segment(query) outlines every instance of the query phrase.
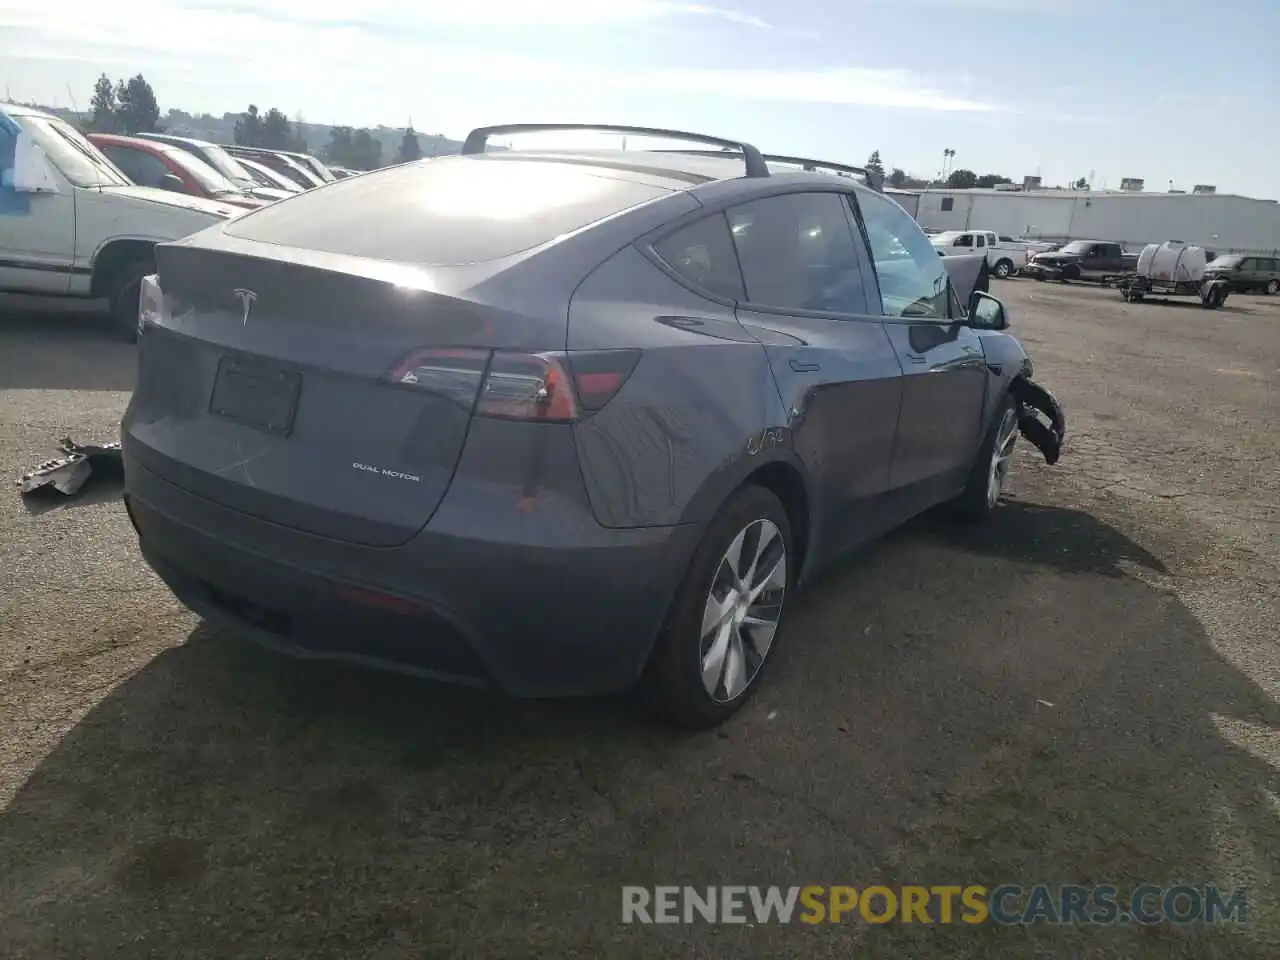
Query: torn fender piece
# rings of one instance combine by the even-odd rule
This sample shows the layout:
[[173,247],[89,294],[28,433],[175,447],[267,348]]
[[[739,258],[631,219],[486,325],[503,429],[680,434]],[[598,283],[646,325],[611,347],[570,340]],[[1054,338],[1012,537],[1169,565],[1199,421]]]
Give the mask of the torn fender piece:
[[69,438],[63,438],[59,445],[64,456],[39,463],[32,471],[23,475],[17,482],[20,492],[24,496],[46,487],[50,487],[65,496],[72,496],[78,492],[91,475],[118,476],[122,469],[122,455],[120,442],[111,442],[103,444],[77,444]]
[[[1026,377],[1017,377],[1011,384],[1010,393],[1019,403],[1019,428],[1022,435],[1044,455],[1046,462],[1051,465],[1056,463],[1060,457],[1065,438],[1066,426],[1065,414],[1060,404],[1050,391]],[[1041,419],[1041,415],[1048,420],[1047,424]]]

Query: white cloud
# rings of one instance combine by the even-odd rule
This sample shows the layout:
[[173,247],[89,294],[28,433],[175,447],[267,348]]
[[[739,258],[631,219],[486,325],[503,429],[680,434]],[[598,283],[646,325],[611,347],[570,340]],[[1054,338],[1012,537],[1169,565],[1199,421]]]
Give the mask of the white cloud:
[[[188,74],[206,83],[212,78],[270,88],[274,84],[306,82],[322,100],[327,88],[358,78],[361,83],[410,89],[458,76],[500,73],[516,82],[552,84],[556,87],[719,96],[744,100],[858,105],[954,112],[990,112],[993,107],[962,95],[935,90],[908,71],[829,66],[800,69],[661,69],[609,64],[606,54],[591,60],[592,44],[583,42],[580,59],[499,52],[481,46],[492,25],[528,21],[521,34],[552,23],[560,37],[568,28],[631,29],[626,25],[683,16],[713,17],[761,27],[757,19],[714,5],[647,0],[364,0],[354,9],[361,22],[381,24],[378,30],[350,24],[349,0],[267,0],[251,7],[252,0],[229,0],[232,6],[214,10],[211,0],[138,0],[125,20],[112,8],[79,0],[45,9],[17,0],[0,0],[0,37],[13,37],[11,50],[0,38],[0,58],[133,65],[143,71],[163,69]],[[420,40],[424,26],[476,26],[474,45]],[[536,51],[536,42],[521,46]]]

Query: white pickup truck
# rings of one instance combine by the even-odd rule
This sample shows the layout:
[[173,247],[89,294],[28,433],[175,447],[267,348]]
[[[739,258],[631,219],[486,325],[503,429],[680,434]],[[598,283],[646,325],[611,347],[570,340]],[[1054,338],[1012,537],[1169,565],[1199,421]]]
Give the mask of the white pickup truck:
[[973,254],[981,252],[985,253],[993,275],[1002,279],[1006,278],[1021,270],[1027,263],[1030,246],[991,231],[973,230],[949,230],[932,235],[930,239],[934,247],[943,255]]
[[136,333],[140,278],[154,271],[154,245],[159,242],[176,240],[244,212],[226,203],[135,185],[78,131],[61,119],[28,107],[0,102],[0,292],[108,300],[113,320],[125,336]]

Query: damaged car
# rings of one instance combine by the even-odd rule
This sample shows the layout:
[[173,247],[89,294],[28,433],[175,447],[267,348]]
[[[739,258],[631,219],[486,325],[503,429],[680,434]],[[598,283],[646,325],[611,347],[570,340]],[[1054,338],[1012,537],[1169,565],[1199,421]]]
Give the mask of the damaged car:
[[122,428],[126,504],[144,557],[188,607],[293,655],[341,659],[540,697],[607,693],[639,686],[663,715],[689,728],[715,726],[739,710],[761,685],[800,587],[821,569],[921,512],[942,504],[971,522],[997,511],[1020,434],[1057,461],[1066,429],[1060,404],[1039,384],[998,300],[974,288],[980,275],[942,258],[904,208],[840,165],[785,169],[749,144],[700,135],[626,127],[589,128],[693,144],[698,150],[486,150],[488,139],[583,127],[530,124],[473,130],[460,153],[366,173],[278,203],[158,249],[156,274],[144,281],[138,321],[139,377]]

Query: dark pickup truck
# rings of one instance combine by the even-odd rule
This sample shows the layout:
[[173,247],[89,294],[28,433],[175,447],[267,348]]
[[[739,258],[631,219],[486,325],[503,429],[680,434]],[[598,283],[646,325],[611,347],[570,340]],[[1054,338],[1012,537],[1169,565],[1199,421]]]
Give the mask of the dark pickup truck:
[[1137,266],[1138,256],[1124,253],[1119,243],[1095,241],[1071,241],[1059,249],[1034,255],[1021,272],[1038,280],[1087,281],[1106,282],[1134,271]]

